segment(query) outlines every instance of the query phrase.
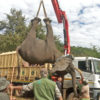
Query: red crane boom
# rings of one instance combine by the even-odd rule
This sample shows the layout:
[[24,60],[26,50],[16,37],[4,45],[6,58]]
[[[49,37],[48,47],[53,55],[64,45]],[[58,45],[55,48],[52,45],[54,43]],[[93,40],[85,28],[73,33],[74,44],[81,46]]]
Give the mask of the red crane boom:
[[55,11],[57,17],[58,23],[63,23],[64,29],[63,28],[64,32],[64,43],[65,55],[68,54],[69,56],[70,52],[70,42],[69,33],[69,29],[67,17],[65,11],[62,11],[59,6],[58,0],[51,0]]

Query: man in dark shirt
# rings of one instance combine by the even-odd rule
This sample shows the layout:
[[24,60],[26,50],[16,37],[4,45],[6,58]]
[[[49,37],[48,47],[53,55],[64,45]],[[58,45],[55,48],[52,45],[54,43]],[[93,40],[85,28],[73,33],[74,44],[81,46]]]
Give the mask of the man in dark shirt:
[[56,83],[61,93],[62,93],[62,77],[60,76],[58,76]]

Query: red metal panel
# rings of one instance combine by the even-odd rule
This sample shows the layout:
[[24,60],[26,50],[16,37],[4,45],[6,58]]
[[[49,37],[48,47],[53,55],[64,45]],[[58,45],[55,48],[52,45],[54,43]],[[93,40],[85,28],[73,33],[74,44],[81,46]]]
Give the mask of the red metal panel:
[[65,38],[64,36],[64,43],[65,41],[64,45],[65,43],[64,47],[65,51],[68,51],[65,53],[70,54],[70,40],[69,35],[69,31],[68,27],[69,29],[67,17],[65,12],[60,9],[59,5],[58,0],[51,0],[56,14],[58,21],[58,23],[62,23],[63,19],[64,20],[63,25],[64,23],[64,27],[65,33],[64,34]]
[[65,12],[63,12],[63,14],[65,21],[65,26],[64,24],[66,32],[65,35],[66,33],[66,39],[65,37],[67,44],[66,42],[64,47],[66,51],[67,49],[67,54],[70,54],[70,42],[69,31],[69,27],[67,17]]
[[62,23],[62,18],[61,20],[62,12],[60,8],[57,0],[52,0],[52,2],[54,9],[55,12],[59,23]]

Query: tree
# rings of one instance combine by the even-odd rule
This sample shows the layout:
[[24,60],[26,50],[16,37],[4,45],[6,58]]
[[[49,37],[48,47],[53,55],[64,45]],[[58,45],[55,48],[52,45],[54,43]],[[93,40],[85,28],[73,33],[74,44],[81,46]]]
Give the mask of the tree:
[[64,44],[60,41],[60,37],[58,36],[54,36],[54,38],[56,45],[57,49],[61,52],[64,53]]
[[3,52],[15,50],[18,45],[20,45],[25,38],[28,32],[28,27],[26,25],[25,20],[26,22],[25,16],[22,15],[22,11],[21,10],[17,11],[16,9],[11,9],[10,12],[10,14],[6,14],[7,18],[6,20],[0,21],[0,31],[4,30],[4,32],[1,36],[0,34],[0,51]]
[[75,56],[86,56],[89,57],[87,56],[94,57],[100,58],[100,52],[97,51],[96,47],[90,48],[77,47],[73,46],[72,48],[71,46],[71,54],[73,54]]
[[4,33],[5,34],[10,34],[14,35],[15,34],[26,35],[26,32],[27,28],[25,24],[25,16],[22,15],[22,11],[21,10],[17,11],[16,9],[11,9],[10,12],[10,14],[6,14],[7,18],[5,22],[5,20],[1,21],[0,22],[0,30],[5,30]]

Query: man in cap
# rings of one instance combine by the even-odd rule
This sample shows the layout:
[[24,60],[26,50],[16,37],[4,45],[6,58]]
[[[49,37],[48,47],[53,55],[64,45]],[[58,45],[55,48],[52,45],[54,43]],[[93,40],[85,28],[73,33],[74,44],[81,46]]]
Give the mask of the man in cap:
[[10,87],[14,89],[28,91],[33,90],[34,94],[35,100],[55,100],[55,96],[56,98],[57,96],[58,100],[63,100],[60,92],[55,82],[52,81],[47,78],[48,74],[48,70],[46,68],[42,68],[40,72],[41,76],[41,79],[33,82],[27,85],[19,86],[12,86]]
[[80,100],[90,100],[89,88],[88,81],[84,80],[79,84],[78,85],[78,86],[80,94]]
[[10,100],[10,99],[7,93],[7,88],[9,87],[10,83],[10,82],[6,80],[6,79],[2,77],[1,79],[0,77],[0,100]]

